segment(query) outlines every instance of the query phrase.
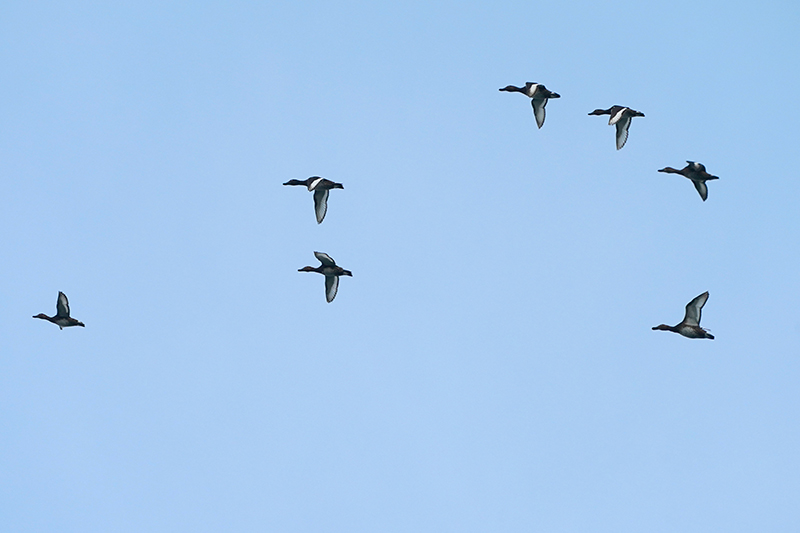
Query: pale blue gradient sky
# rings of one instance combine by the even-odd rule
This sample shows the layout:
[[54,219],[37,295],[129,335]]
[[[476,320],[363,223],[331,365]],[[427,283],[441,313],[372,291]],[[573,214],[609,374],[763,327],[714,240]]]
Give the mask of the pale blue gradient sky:
[[[0,14],[0,274],[0,521],[8,531],[545,532],[792,532],[800,530],[800,305],[799,139],[800,7],[794,2],[725,2],[605,3],[305,2],[264,5],[248,2],[5,3]],[[699,341],[649,329],[658,323],[678,323],[690,298],[710,290],[702,321],[717,340]],[[336,301],[325,304],[322,276],[296,272],[315,263],[313,250],[326,251],[355,276],[342,279]],[[616,103],[640,110],[623,151],[614,150],[613,128],[587,112]],[[280,183],[322,175],[346,186],[331,193],[326,221],[316,225],[310,193]],[[544,129],[537,130],[527,98],[497,88],[539,81],[563,96],[549,103]],[[700,160],[716,176],[705,204],[687,179],[656,170]],[[52,312],[60,289],[86,327],[63,330],[30,316]]]

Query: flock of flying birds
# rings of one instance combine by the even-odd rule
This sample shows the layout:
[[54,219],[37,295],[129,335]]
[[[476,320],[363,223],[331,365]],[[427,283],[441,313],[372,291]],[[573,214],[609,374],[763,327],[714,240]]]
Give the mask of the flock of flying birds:
[[[315,257],[322,263],[317,267],[307,266],[297,270],[301,272],[316,272],[325,275],[325,290],[327,303],[331,303],[337,294],[340,276],[352,276],[351,272],[336,265],[335,261],[327,254],[322,252],[314,252]],[[321,177],[315,176],[302,181],[293,179],[283,185],[299,185],[307,187],[308,191],[313,191],[316,220],[318,224],[322,223],[327,211],[327,200],[331,189],[343,189],[343,185]]]
[[[701,338],[714,339],[713,335],[699,325],[702,309],[710,295],[707,291],[690,301],[686,306],[684,319],[678,324],[674,326],[663,324],[653,327],[652,330],[662,330],[675,332],[689,338]],[[529,97],[538,128],[543,126],[545,119],[545,108],[549,99],[561,98],[559,94],[548,90],[543,84],[528,81],[523,88],[510,85],[498,90],[508,92],[519,92]],[[622,106],[615,105],[607,109],[596,109],[588,115],[610,115],[608,124],[616,126],[616,147],[619,151],[626,143],[631,122],[633,117],[645,117],[644,113]],[[691,180],[703,201],[707,200],[708,192],[706,181],[719,178],[708,173],[703,164],[687,160],[687,165],[681,170],[670,167],[662,168],[659,172],[679,174]]]
[[[702,309],[710,294],[706,292],[692,299],[686,306],[684,319],[678,324],[673,326],[662,324],[651,329],[676,332],[685,337],[714,339],[713,335],[699,325]],[[313,195],[315,213],[317,224],[322,223],[327,212],[327,202],[331,189],[344,189],[343,185],[321,177],[314,176],[302,181],[294,179],[282,184],[292,186],[305,186]],[[545,108],[549,100],[560,98],[559,94],[548,90],[543,84],[528,81],[522,88],[510,85],[498,90],[508,92],[519,92],[530,98],[533,112],[538,128],[542,128],[545,121]],[[337,265],[328,254],[321,252],[314,252],[315,257],[321,262],[317,267],[307,266],[299,269],[300,272],[315,272],[325,275],[325,292],[327,303],[332,302],[337,294],[340,276],[352,276],[351,272]],[[588,115],[610,115],[608,125],[616,125],[616,147],[619,151],[627,142],[629,129],[633,117],[645,117],[643,113],[627,107],[615,105],[607,109],[596,109]],[[704,165],[687,160],[687,165],[681,170],[670,167],[662,168],[659,172],[679,174],[691,180],[704,202],[708,196],[707,181],[719,178],[707,172]],[[51,317],[43,313],[32,317],[47,320],[57,325],[61,328],[73,326],[85,327],[83,323],[71,317],[68,300],[64,292],[59,292],[56,307],[56,314]]]

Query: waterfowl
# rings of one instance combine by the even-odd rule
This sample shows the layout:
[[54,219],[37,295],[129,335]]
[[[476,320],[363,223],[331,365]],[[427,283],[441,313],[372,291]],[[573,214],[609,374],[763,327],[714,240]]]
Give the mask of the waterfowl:
[[282,185],[299,185],[306,186],[308,190],[314,192],[314,199],[316,219],[318,223],[322,223],[327,211],[327,202],[330,189],[343,189],[343,185],[321,177],[314,176],[304,180],[300,180],[292,179]]
[[33,318],[37,318],[47,320],[59,326],[62,331],[64,327],[77,326],[86,327],[83,323],[71,317],[70,316],[70,310],[67,297],[63,292],[59,292],[56,307],[56,313],[52,318],[43,313],[33,316]]
[[331,257],[325,253],[315,251],[314,255],[322,264],[317,267],[307,266],[297,270],[300,272],[316,272],[325,275],[325,285],[326,299],[328,303],[332,302],[337,294],[339,281],[339,276],[352,276],[351,272],[336,265],[335,261]]
[[644,117],[645,115],[640,112],[627,107],[614,105],[610,108],[605,110],[601,109],[596,109],[588,115],[610,115],[609,125],[616,125],[616,147],[619,151],[625,144],[628,137],[628,131],[632,117]]
[[707,291],[696,297],[687,304],[684,319],[680,323],[675,326],[670,326],[663,324],[653,327],[652,330],[662,330],[675,332],[686,337],[704,339],[702,338],[714,339],[713,335],[699,325],[702,309],[710,295]]
[[543,126],[545,119],[545,108],[549,99],[560,98],[559,94],[548,90],[544,85],[533,82],[526,82],[525,87],[517,87],[510,84],[504,88],[499,89],[499,91],[514,92],[520,92],[531,98],[531,103],[538,128]]
[[680,170],[670,167],[661,168],[658,172],[673,173],[679,174],[691,180],[701,197],[703,201],[707,201],[708,191],[705,181],[710,180],[720,179],[716,176],[712,175],[707,172],[703,164],[690,161],[687,161],[687,166]]

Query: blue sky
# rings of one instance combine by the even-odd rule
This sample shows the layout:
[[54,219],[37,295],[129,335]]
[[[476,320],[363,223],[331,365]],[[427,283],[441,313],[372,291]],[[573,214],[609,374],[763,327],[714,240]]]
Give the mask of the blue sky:
[[[10,531],[387,531],[596,531],[798,531],[800,489],[800,382],[798,108],[800,7],[790,2],[685,2],[661,3],[318,3],[15,2],[5,5],[0,20],[0,175],[0,273],[0,519]],[[717,340],[691,340],[650,327],[680,322],[686,302],[708,289],[702,322]],[[310,193],[280,184],[316,174],[345,184],[331,193],[326,221],[316,225]],[[327,252],[354,276],[342,279],[335,302],[325,303],[323,277],[296,271],[315,264],[313,250]],[[538,131],[527,98],[497,89],[537,81],[563,96],[548,103],[546,125]],[[587,112],[617,104],[640,110],[624,149],[615,151],[613,127]],[[704,203],[687,179],[656,170],[698,160],[717,176]],[[69,295],[73,315],[87,326],[63,330],[30,316],[54,311],[58,290]]]

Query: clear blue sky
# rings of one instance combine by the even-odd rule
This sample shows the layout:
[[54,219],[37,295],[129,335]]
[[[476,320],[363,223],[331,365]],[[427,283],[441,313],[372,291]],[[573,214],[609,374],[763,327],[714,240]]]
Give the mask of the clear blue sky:
[[[0,15],[0,297],[0,529],[11,532],[623,532],[800,531],[800,275],[799,156],[800,10],[796,2],[516,2],[171,3],[143,2],[8,2]],[[701,320],[717,340],[691,340],[650,327],[680,322],[686,302],[706,290],[711,293]],[[317,226],[309,192],[280,184],[318,174],[345,185],[331,194],[327,219]],[[335,302],[325,303],[323,277],[296,271],[315,264],[313,250],[327,252],[354,276],[342,279]],[[646,113],[633,121],[627,146],[615,151],[613,127],[587,112],[618,103]],[[497,89],[537,81],[563,96],[548,104],[546,125],[538,131],[527,98]],[[656,172],[687,160],[702,161],[714,175],[705,204],[686,178]],[[59,329],[31,315],[54,312],[57,291],[64,291],[84,328]]]

